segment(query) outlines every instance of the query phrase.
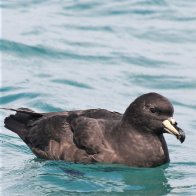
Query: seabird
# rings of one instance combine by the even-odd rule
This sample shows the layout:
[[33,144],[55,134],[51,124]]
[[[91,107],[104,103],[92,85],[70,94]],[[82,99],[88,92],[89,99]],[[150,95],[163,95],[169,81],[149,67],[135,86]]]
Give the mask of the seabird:
[[167,145],[163,135],[165,132],[173,135],[182,142],[185,140],[185,134],[182,129],[178,127],[176,122],[173,117],[174,110],[172,105],[168,99],[161,95],[153,92],[142,95],[137,98],[131,103],[123,114],[117,112],[113,112],[103,109],[94,109],[70,111],[61,112],[39,113],[33,111],[27,108],[21,108],[17,109],[3,108],[17,112],[15,114],[5,118],[5,127],[19,135],[19,136],[27,145],[37,157],[44,159],[68,161],[78,163],[109,163],[122,164],[134,167],[155,167],[169,162],[169,155]]

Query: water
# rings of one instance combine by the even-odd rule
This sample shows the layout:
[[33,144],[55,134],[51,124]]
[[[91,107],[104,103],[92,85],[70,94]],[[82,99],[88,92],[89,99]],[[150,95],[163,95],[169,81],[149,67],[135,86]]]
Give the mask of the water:
[[43,112],[93,108],[105,108],[113,111],[124,112],[129,103],[139,95],[153,91],[163,94],[171,100],[175,108],[175,117],[180,127],[184,128],[186,135],[186,142],[181,144],[174,137],[167,135],[166,138],[170,153],[171,163],[158,168],[148,169],[138,169],[130,168],[120,165],[109,165],[105,164],[91,165],[86,165],[52,161],[44,161],[37,159],[18,137],[3,127],[3,118],[10,113],[2,110],[0,127],[1,133],[1,195],[119,195],[196,195],[196,122],[195,118],[196,104],[196,18],[196,1],[192,0],[131,0],[117,1],[113,0],[105,1],[63,1],[57,0],[51,1],[31,0],[25,1],[1,1],[2,33],[0,45],[1,53],[1,107],[27,107]]

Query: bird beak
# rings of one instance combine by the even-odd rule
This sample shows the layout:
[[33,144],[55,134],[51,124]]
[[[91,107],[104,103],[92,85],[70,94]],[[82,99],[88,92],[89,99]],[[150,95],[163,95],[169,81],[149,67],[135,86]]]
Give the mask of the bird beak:
[[171,117],[169,118],[166,120],[165,120],[162,122],[164,129],[166,132],[176,136],[177,138],[178,139],[179,139],[181,143],[183,143],[185,139],[185,134],[183,130],[177,126],[177,124],[174,118]]

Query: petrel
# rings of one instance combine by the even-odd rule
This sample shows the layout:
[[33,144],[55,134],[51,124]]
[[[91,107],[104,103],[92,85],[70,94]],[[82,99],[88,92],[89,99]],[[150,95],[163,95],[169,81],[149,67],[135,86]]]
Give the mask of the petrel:
[[133,101],[127,108],[123,114],[117,112],[113,112],[103,109],[93,109],[70,111],[61,112],[39,113],[27,108],[12,109],[10,108],[4,108],[15,112],[15,114],[5,118],[5,127],[14,132],[21,138],[37,157],[44,159],[57,160],[62,160],[77,163],[109,163],[122,164],[134,167],[155,167],[169,162],[169,155],[167,145],[163,134],[168,133],[174,135],[182,143],[185,139],[185,134],[182,129],[178,127],[177,123],[173,117],[174,110],[172,105],[168,99],[159,94],[152,92],[140,96]]

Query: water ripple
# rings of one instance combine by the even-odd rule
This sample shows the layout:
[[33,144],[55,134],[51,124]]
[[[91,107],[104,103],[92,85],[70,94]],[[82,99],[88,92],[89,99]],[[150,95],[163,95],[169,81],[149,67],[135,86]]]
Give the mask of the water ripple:
[[56,106],[49,103],[48,104],[46,100],[45,102],[43,101],[38,101],[40,102],[32,103],[31,102],[30,107],[36,108],[40,108],[38,109],[45,112],[58,112],[63,111],[63,108],[57,107]]
[[155,59],[149,58],[148,56],[148,58],[144,56],[135,56],[127,55],[115,52],[113,52],[113,55],[116,56],[117,60],[118,58],[120,62],[125,62],[129,64],[133,64],[137,66],[147,67],[145,66],[152,67],[159,67],[168,66],[172,64],[174,65],[175,64],[167,61],[163,61]]
[[189,104],[188,104],[174,100],[173,103],[173,104],[184,107],[185,108],[196,109],[196,105],[191,104],[193,105]]
[[73,80],[59,79],[55,79],[51,81],[56,83],[68,85],[80,88],[93,89],[91,86],[84,83],[78,82]]
[[195,81],[186,81],[186,83],[183,77],[172,76],[164,75],[149,75],[143,74],[139,75],[133,75],[129,77],[130,84],[131,83],[135,83],[135,84],[150,88],[157,89],[193,89],[195,86]]
[[31,99],[35,98],[39,96],[39,93],[35,93],[31,92],[29,93],[18,93],[6,95],[2,96],[0,100],[0,104],[5,104],[15,102],[18,100],[23,99]]
[[56,50],[40,46],[30,46],[25,44],[19,43],[13,41],[5,40],[1,40],[0,43],[0,49],[4,52],[12,53],[22,57],[39,57],[56,58],[56,59],[63,58],[69,58],[80,61],[83,60],[91,61],[95,61],[99,60],[101,62],[106,62],[111,60],[111,57],[106,55],[99,55],[81,54],[77,54],[72,52]]
[[3,86],[5,87],[0,87],[0,92],[7,92],[12,91],[12,92],[16,90],[22,89],[22,87],[14,86]]
[[87,165],[68,163],[61,161],[46,161],[36,158],[19,137],[4,128],[3,118],[10,115],[10,111],[0,111],[1,118],[0,129],[0,139],[2,163],[1,171],[3,179],[1,186],[3,195],[98,195],[196,195],[195,175],[196,171],[195,142],[195,131],[196,127],[195,118],[196,83],[195,74],[196,51],[195,42],[196,35],[195,14],[196,1],[190,0],[126,0],[118,1],[114,0],[102,1],[98,0],[70,1],[19,0],[17,1],[4,1],[0,2],[3,14],[2,21],[3,30],[0,48],[2,55],[0,98],[1,107],[27,107],[37,111],[48,112],[97,107],[120,111],[124,111],[128,103],[147,91],[156,91],[170,98],[175,107],[176,114],[186,131],[186,141],[181,145],[172,137],[166,136],[171,159],[171,163],[158,168],[146,169],[134,169],[121,165],[95,164]]

